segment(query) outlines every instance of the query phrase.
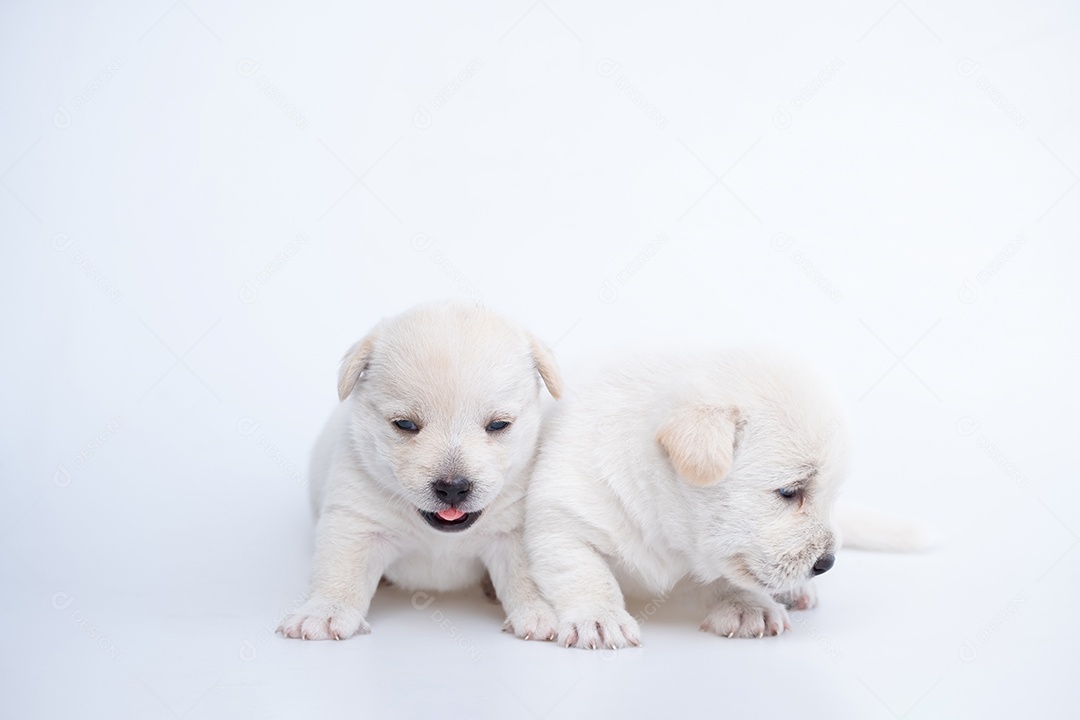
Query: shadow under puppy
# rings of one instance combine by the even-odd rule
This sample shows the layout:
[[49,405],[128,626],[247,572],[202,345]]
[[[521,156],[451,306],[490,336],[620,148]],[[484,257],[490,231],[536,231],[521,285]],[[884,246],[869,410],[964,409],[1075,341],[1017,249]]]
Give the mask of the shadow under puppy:
[[553,639],[556,619],[530,578],[522,539],[525,479],[535,455],[541,419],[540,379],[554,398],[560,395],[561,382],[551,353],[531,335],[489,311],[468,305],[424,305],[383,321],[349,351],[341,364],[338,389],[341,401],[318,438],[310,467],[311,504],[317,517],[315,558],[309,597],[299,609],[284,619],[278,631],[290,638],[342,639],[371,630],[364,618],[381,577],[407,590],[449,591],[479,584],[487,574],[507,614],[505,628],[524,638]]
[[[795,360],[777,352],[744,350],[637,359],[612,368],[552,413],[529,487],[526,514],[526,541],[537,585],[559,615],[558,640],[569,647],[614,648],[640,644],[639,624],[625,610],[622,591],[645,596],[666,594],[681,578],[692,577],[704,594],[707,611],[701,629],[728,637],[760,637],[790,630],[787,608],[805,609],[817,603],[812,578],[832,568],[840,536],[833,510],[845,472],[846,446],[843,411],[820,381]],[[875,544],[873,525],[858,524],[861,545],[912,549],[922,542],[915,527],[885,517],[887,536]]]

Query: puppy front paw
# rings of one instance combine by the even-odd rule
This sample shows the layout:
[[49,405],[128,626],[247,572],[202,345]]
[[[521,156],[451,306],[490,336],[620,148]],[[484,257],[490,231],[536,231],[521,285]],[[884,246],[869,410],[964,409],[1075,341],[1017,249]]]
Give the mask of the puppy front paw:
[[776,601],[784,605],[790,610],[806,610],[815,607],[818,603],[818,598],[815,584],[811,582],[791,591],[778,594],[773,596]]
[[507,618],[503,625],[503,630],[514,634],[519,638],[545,641],[554,640],[556,636],[558,623],[555,613],[545,602],[533,602],[515,609],[509,613]]
[[791,628],[786,608],[765,596],[756,596],[749,593],[738,593],[723,596],[710,607],[707,615],[701,626],[701,630],[730,638],[760,638],[764,636],[776,636]]
[[586,649],[608,648],[613,649],[640,645],[640,629],[636,620],[623,609],[615,607],[586,607],[572,609],[563,614],[559,621],[558,632],[558,642],[565,646]]
[[343,640],[358,634],[368,634],[372,630],[359,609],[341,602],[323,598],[311,598],[296,611],[285,618],[277,629],[284,637],[311,640]]

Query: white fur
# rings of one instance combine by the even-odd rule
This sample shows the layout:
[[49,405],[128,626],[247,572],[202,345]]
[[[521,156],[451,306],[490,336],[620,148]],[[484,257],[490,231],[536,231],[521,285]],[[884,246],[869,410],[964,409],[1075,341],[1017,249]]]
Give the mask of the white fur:
[[[559,642],[575,647],[619,647],[639,644],[639,626],[624,608],[623,591],[638,595],[664,595],[684,576],[694,578],[706,598],[707,612],[702,628],[725,636],[756,637],[779,634],[789,626],[785,604],[801,609],[817,602],[811,581],[813,563],[836,550],[838,533],[832,512],[845,470],[845,427],[840,405],[802,365],[772,351],[737,351],[637,359],[611,369],[551,416],[527,495],[526,543],[538,586],[559,615]],[[801,482],[806,482],[802,499],[785,500],[776,491]]]
[[[485,309],[453,305],[425,305],[384,321],[345,355],[339,378],[340,403],[316,442],[311,464],[311,502],[317,518],[315,557],[309,599],[278,628],[288,638],[341,639],[371,631],[365,617],[380,577],[409,590],[449,591],[480,583],[487,572],[508,616],[505,628],[524,638],[552,638],[556,620],[529,577],[522,541],[524,480],[535,455],[541,416],[539,381],[557,398],[561,383],[550,352],[528,334]],[[450,475],[467,477],[474,487],[460,510],[483,513],[470,528],[451,533],[434,529],[423,519],[420,511],[437,512],[445,507],[432,488],[434,480]],[[419,433],[404,432],[391,423],[402,418],[417,422]],[[511,421],[507,429],[490,433],[485,427],[495,419]]]

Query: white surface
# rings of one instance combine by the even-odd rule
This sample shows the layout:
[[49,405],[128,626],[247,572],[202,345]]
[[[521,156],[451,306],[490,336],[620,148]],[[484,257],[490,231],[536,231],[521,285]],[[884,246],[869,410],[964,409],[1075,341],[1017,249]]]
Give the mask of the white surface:
[[[521,717],[778,716],[844,718],[1068,717],[1077,707],[1078,586],[1076,445],[1080,139],[1080,8],[1074,3],[791,3],[785,6],[515,3],[398,8],[388,3],[157,3],[6,3],[0,21],[2,297],[0,583],[4,614],[0,712],[5,717]],[[802,351],[844,386],[855,424],[850,497],[925,518],[950,536],[942,550],[922,557],[844,553],[821,584],[822,606],[797,616],[795,632],[774,640],[727,641],[697,632],[698,613],[672,599],[644,624],[644,650],[592,655],[500,635],[500,612],[480,597],[438,598],[421,611],[397,591],[380,590],[370,616],[374,634],[340,643],[287,642],[267,632],[305,587],[312,540],[302,477],[309,448],[334,399],[339,355],[381,316],[445,295],[473,297],[518,318],[554,346],[565,368],[624,343],[770,341]]]

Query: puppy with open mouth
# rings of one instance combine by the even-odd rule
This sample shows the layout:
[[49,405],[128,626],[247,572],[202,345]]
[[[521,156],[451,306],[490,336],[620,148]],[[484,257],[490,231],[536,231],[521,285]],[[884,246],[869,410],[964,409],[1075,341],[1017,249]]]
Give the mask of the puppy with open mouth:
[[[559,616],[558,640],[569,647],[614,648],[640,644],[640,626],[624,608],[623,591],[646,597],[667,594],[679,580],[690,577],[705,597],[706,616],[700,628],[727,637],[761,637],[789,630],[788,608],[804,609],[816,603],[812,579],[832,568],[841,537],[833,508],[844,476],[846,457],[844,419],[839,405],[819,380],[796,361],[770,351],[734,351],[637,359],[612,368],[551,415],[529,488],[526,515],[526,542],[537,584]],[[884,515],[867,524],[854,512],[849,515],[861,546],[912,550],[924,543],[917,527]]]
[[311,464],[311,500],[317,518],[315,559],[309,598],[298,610],[285,618],[278,630],[289,638],[342,639],[371,631],[364,617],[382,577],[407,590],[449,591],[479,584],[488,576],[508,616],[504,627],[522,638],[552,639],[556,618],[531,581],[522,541],[525,480],[535,455],[541,419],[540,381],[558,399],[562,384],[551,353],[531,335],[489,311],[477,307],[441,304],[421,306],[383,321],[349,351],[341,364],[338,387],[341,404],[336,408],[316,443]]

